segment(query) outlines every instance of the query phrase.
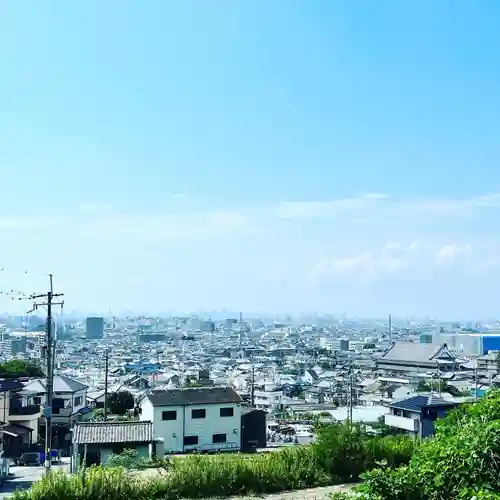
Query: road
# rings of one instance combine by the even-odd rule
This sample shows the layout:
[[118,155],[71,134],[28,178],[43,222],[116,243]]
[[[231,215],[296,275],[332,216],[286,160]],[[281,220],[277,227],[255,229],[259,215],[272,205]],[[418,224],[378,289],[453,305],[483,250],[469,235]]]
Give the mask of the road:
[[[24,490],[29,489],[34,482],[38,481],[43,477],[45,470],[43,466],[10,466],[10,478],[6,481],[4,483],[0,490],[0,499],[8,498],[15,491],[19,489]],[[69,471],[69,463],[65,463],[58,465],[53,465],[53,470],[61,469]]]

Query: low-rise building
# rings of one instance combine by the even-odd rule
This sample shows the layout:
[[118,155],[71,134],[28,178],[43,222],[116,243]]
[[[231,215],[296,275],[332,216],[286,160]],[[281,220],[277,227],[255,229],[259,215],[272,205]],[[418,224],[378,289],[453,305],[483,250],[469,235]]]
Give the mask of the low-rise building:
[[164,439],[164,448],[166,452],[181,452],[221,450],[240,450],[241,430],[241,398],[231,387],[201,387],[196,388],[153,391],[141,400],[141,421],[153,421],[153,431],[156,436]]
[[134,450],[139,458],[150,459],[157,454],[163,457],[163,445],[155,441],[153,433],[153,423],[144,421],[138,422],[94,422],[76,423],[73,429],[71,459],[71,470],[75,473],[80,465],[106,465],[112,455],[121,453],[125,450]]
[[449,411],[458,407],[458,403],[446,400],[434,395],[419,395],[393,402],[389,406],[390,413],[385,415],[385,424],[394,427],[407,431],[411,435],[423,437],[429,437],[433,435],[435,423],[438,418],[443,418]]
[[458,358],[453,352],[449,350],[446,343],[438,345],[432,344],[422,344],[410,342],[394,342],[386,352],[376,359],[377,369],[393,372],[430,371],[439,369],[441,371],[453,371],[457,370],[466,362]]

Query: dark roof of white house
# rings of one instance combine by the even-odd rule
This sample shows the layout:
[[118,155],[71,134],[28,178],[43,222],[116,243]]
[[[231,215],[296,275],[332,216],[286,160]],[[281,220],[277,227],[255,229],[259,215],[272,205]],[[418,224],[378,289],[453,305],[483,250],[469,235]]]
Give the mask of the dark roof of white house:
[[194,405],[217,404],[234,404],[241,403],[242,399],[233,388],[227,387],[202,387],[200,388],[178,389],[172,389],[161,391],[153,391],[146,396],[153,406],[175,406]]
[[389,407],[397,409],[412,411],[420,411],[424,408],[437,407],[449,407],[458,406],[458,403],[446,400],[438,396],[432,394],[430,395],[420,395],[407,398],[389,404]]
[[147,443],[153,441],[153,423],[148,421],[136,422],[128,421],[130,422],[91,422],[77,423],[73,430],[73,442],[76,444],[96,444],[119,443]]

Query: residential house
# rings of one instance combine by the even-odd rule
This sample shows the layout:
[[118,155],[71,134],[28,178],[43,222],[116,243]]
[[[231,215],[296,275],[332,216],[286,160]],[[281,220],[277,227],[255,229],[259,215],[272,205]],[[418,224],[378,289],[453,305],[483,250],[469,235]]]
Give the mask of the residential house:
[[313,385],[317,383],[319,379],[319,376],[317,372],[313,369],[309,369],[307,370],[306,370],[302,378],[305,382],[311,385]]
[[394,402],[389,405],[389,409],[390,413],[385,415],[385,424],[397,428],[407,431],[410,435],[414,435],[422,437],[431,437],[434,433],[434,426],[437,419],[445,416],[447,412],[454,409],[458,406],[458,402],[449,401],[434,395],[418,395]]
[[0,430],[2,434],[3,445],[3,449],[5,457],[14,458],[19,458],[24,451],[29,451],[33,444],[37,443],[39,438],[39,420],[42,411],[40,403],[36,398],[36,394],[26,390],[21,382],[13,380],[2,380],[0,383],[0,419],[2,423]]
[[138,457],[150,459],[157,454],[163,457],[163,446],[154,439],[152,422],[143,421],[139,422],[126,421],[128,422],[87,422],[75,423],[72,433],[71,469],[73,474],[81,464],[87,466],[94,465],[106,465],[111,455],[121,453],[127,449],[136,450]]
[[386,352],[376,359],[377,370],[384,370],[394,372],[430,371],[439,369],[441,372],[458,370],[465,361],[457,358],[448,348],[446,342],[440,345],[430,344],[423,344],[408,342],[394,342]]
[[[53,385],[52,420],[53,428],[52,437],[53,439],[52,448],[61,450],[62,452],[69,451],[70,441],[71,435],[70,430],[76,422],[89,419],[91,410],[87,405],[87,386],[77,381],[61,375],[55,375]],[[37,379],[26,384],[24,390],[34,395],[34,403],[45,405],[47,389],[46,388],[46,379]],[[45,432],[45,420],[40,418],[40,428],[39,426],[42,440]]]
[[255,406],[260,409],[269,410],[279,409],[282,407],[284,398],[283,391],[281,390],[268,390],[270,391],[254,390],[254,398]]
[[151,388],[152,384],[146,377],[139,375],[133,375],[133,376],[124,381],[124,385],[129,388],[139,390],[145,390]]
[[206,388],[175,389],[160,391],[153,391],[141,400],[141,421],[153,421],[153,431],[156,436],[163,438],[165,451],[172,452],[178,452],[224,450],[240,450],[241,420],[241,397],[230,387],[210,387]]

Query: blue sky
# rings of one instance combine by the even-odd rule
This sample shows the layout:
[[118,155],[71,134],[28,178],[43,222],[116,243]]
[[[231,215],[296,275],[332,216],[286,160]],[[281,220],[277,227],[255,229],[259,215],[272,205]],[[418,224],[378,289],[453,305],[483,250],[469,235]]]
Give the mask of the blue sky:
[[0,5],[0,165],[1,291],[15,288],[27,292],[43,290],[46,273],[52,272],[71,310],[183,310],[227,308],[236,310],[323,311],[353,314],[428,314],[448,317],[497,315],[500,277],[500,124],[500,3],[491,1],[442,0],[355,2],[348,0],[230,0],[42,2],[10,0]]

